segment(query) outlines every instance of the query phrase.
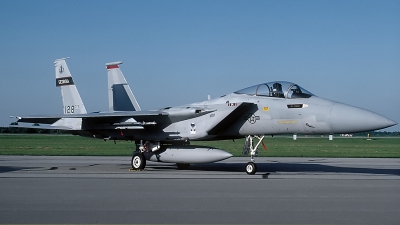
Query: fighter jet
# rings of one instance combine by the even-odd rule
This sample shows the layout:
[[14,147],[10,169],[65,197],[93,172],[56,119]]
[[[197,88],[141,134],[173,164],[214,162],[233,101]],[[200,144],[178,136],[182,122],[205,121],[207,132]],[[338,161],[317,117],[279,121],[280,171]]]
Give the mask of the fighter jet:
[[[34,123],[57,124],[61,120],[75,119],[81,122],[80,126],[69,126],[71,133],[108,140],[128,140],[135,141],[136,149],[132,156],[131,163],[133,169],[141,170],[145,168],[147,160],[158,162],[176,163],[179,169],[187,169],[190,164],[215,162],[230,158],[231,154],[223,150],[204,146],[192,146],[189,141],[200,140],[209,141],[245,138],[244,153],[250,153],[250,160],[245,167],[246,173],[251,175],[256,173],[257,169],[255,158],[259,146],[266,135],[289,134],[334,134],[362,132],[386,128],[398,124],[383,116],[367,110],[322,98],[315,95],[295,83],[283,81],[277,81],[257,84],[214,99],[180,106],[145,111],[141,110],[133,94],[122,94],[126,89],[126,79],[110,85],[109,77],[109,97],[113,96],[110,102],[110,112],[95,113],[75,112],[77,102],[68,102],[64,103],[65,114],[56,116],[18,116],[17,122]],[[119,62],[106,64],[108,73],[120,74]],[[67,78],[62,78],[57,85],[65,85],[72,82]],[[56,73],[62,71],[63,64],[55,63]],[[116,103],[121,106],[114,107]],[[123,98],[121,103],[117,102]]]

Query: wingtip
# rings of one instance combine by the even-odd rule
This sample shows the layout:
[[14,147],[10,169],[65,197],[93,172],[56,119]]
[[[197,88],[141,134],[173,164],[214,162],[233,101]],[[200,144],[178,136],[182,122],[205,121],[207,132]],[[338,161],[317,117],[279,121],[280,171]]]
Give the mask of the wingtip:
[[122,61],[118,61],[114,62],[111,62],[104,64],[108,67],[109,66],[117,66],[123,63]]
[[55,60],[55,62],[64,60],[69,59],[71,58],[69,57],[63,57],[65,58],[60,58]]

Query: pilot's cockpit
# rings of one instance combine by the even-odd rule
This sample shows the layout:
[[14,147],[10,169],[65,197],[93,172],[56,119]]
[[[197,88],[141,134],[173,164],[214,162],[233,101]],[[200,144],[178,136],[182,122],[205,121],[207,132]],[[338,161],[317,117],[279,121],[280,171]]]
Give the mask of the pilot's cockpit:
[[302,88],[296,84],[284,81],[278,81],[276,82],[265,83],[261,84],[252,86],[235,92],[233,93],[240,94],[241,94],[257,96],[274,97],[279,98],[309,98],[314,95],[310,92]]

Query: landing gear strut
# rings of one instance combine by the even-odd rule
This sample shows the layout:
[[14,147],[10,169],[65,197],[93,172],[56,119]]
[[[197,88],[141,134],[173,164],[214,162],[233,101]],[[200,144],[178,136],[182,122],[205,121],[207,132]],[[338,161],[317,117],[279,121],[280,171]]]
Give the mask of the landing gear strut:
[[[257,166],[256,166],[254,157],[258,155],[258,147],[262,142],[262,141],[265,136],[266,135],[260,136],[262,137],[247,135],[242,154],[247,156],[250,150],[250,155],[251,157],[250,162],[247,163],[246,168],[246,173],[250,175],[254,175],[257,171]],[[258,140],[257,144],[253,147],[253,139],[255,138],[259,139]]]
[[141,140],[140,143],[136,143],[136,150],[133,154],[131,162],[132,168],[135,170],[142,170],[145,168],[146,164],[146,157],[143,155],[146,154],[150,151],[150,152],[154,152],[160,150],[161,147],[160,142],[156,142],[146,141]]
[[141,140],[139,145],[137,145],[137,148],[135,152],[133,152],[133,155],[131,161],[131,165],[134,170],[142,170],[145,168],[146,164],[146,159],[143,153],[148,151],[148,142],[144,142],[146,143],[144,145],[142,140]]

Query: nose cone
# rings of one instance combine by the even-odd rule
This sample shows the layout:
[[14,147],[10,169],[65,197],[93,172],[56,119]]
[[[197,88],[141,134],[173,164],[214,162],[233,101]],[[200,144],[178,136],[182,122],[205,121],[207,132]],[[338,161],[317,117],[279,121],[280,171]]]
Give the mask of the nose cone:
[[331,113],[331,119],[330,121],[331,125],[332,133],[350,133],[363,132],[381,129],[389,127],[397,124],[397,123],[385,117],[373,112],[367,110],[352,106],[340,103],[335,103],[332,108]]

